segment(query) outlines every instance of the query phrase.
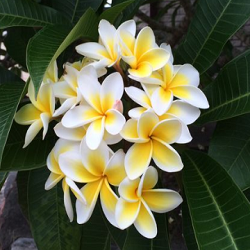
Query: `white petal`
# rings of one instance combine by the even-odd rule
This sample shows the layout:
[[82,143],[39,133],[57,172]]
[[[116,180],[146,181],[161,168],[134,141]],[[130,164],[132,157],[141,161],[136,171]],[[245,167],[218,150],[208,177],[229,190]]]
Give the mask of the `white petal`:
[[67,184],[71,189],[71,190],[74,194],[77,199],[84,204],[86,204],[86,200],[84,196],[78,187],[70,178],[66,177],[65,180]]
[[55,97],[60,98],[66,99],[69,98],[76,97],[76,93],[75,89],[72,89],[69,84],[65,81],[59,81],[61,82],[54,83],[52,86],[55,96]]
[[43,125],[43,139],[44,139],[46,134],[47,134],[48,129],[48,125],[50,121],[51,116],[49,115],[51,114],[45,113],[41,113],[40,117]]
[[111,109],[107,111],[105,115],[106,115],[105,122],[105,128],[107,131],[109,133],[113,135],[119,134],[122,129],[126,121],[123,115],[118,111],[114,109]]
[[146,109],[151,108],[151,102],[149,98],[144,91],[138,88],[132,86],[130,87],[125,88],[125,90],[127,94],[132,100],[140,105]]
[[45,190],[49,190],[55,186],[64,176],[65,175],[59,175],[54,173],[50,173],[50,174],[47,180],[46,181],[45,186]]
[[74,217],[74,215],[71,199],[70,195],[70,191],[69,187],[66,182],[65,179],[62,184],[63,189],[64,193],[64,204],[66,212],[70,220],[70,222],[72,222]]
[[138,120],[143,113],[147,111],[148,110],[142,107],[136,107],[138,108],[134,108],[129,111],[128,114],[132,119],[134,119]]
[[56,117],[61,115],[68,111],[70,109],[74,107],[78,102],[76,97],[71,98],[67,99],[61,104],[61,106],[57,109],[56,109],[53,115],[53,117]]
[[117,143],[121,141],[122,139],[121,135],[120,134],[114,135],[109,134],[106,130],[104,133],[103,141],[104,140],[108,145],[112,145]]
[[26,133],[25,138],[25,142],[23,148],[27,147],[35,137],[41,129],[43,126],[42,122],[40,121],[42,120],[39,120],[35,121],[35,122],[31,124]]
[[118,27],[118,31],[122,31],[124,30],[128,32],[133,36],[135,36],[136,30],[136,24],[134,20],[129,20],[125,22],[124,22]]

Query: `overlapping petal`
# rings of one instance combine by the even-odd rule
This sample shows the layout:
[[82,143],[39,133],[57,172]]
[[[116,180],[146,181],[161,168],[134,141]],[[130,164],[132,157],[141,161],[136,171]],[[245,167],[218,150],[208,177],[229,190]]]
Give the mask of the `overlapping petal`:
[[141,179],[137,178],[133,180],[132,180],[127,177],[121,182],[121,183],[118,190],[120,195],[122,198],[123,199],[129,202],[136,202],[140,199],[139,198],[137,194],[137,190],[139,185],[140,180]]
[[115,135],[119,133],[122,129],[126,121],[123,115],[118,111],[114,109],[110,109],[106,112],[105,125],[105,129],[106,129],[108,133]]
[[15,120],[18,124],[25,125],[29,125],[36,121],[37,120],[41,119],[40,118],[41,111],[36,108],[33,104],[27,104],[21,108],[16,114],[15,116]]

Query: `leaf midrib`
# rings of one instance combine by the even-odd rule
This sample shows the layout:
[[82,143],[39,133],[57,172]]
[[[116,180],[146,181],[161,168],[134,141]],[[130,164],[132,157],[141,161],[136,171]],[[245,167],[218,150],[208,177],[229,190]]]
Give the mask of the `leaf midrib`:
[[196,59],[200,56],[200,52],[202,51],[205,46],[205,45],[210,38],[211,34],[212,34],[221,18],[224,14],[229,5],[231,4],[232,0],[230,0],[227,5],[226,5],[224,9],[220,15],[218,19],[217,19],[215,24],[211,30],[208,34],[208,35],[200,49],[198,51],[193,61],[193,64],[195,64]]
[[[218,212],[222,221],[224,226],[225,226],[226,230],[231,241],[233,246],[234,246],[236,250],[239,250],[235,242],[233,237],[232,236],[230,229],[228,226],[228,224],[223,215],[220,209],[220,207],[216,200],[215,199],[212,192],[209,188],[209,186],[203,176],[195,162],[192,159],[188,154],[185,154],[186,156],[191,162],[192,163],[204,184]],[[196,237],[197,237],[196,232],[196,230],[194,230],[195,232]],[[191,218],[192,220],[192,217]]]

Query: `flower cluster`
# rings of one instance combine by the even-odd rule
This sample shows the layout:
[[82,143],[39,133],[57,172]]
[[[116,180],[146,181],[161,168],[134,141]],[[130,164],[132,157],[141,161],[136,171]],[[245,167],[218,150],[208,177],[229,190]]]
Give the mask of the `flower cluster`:
[[[175,208],[182,202],[182,198],[177,192],[167,189],[154,188],[158,181],[158,172],[155,167],[167,172],[177,172],[183,168],[183,163],[177,151],[172,147],[172,143],[187,143],[192,139],[187,126],[195,121],[200,115],[200,109],[208,108],[208,102],[202,91],[198,88],[199,82],[199,72],[190,64],[174,65],[172,52],[170,46],[165,44],[157,46],[153,31],[148,27],[143,28],[136,37],[136,23],[132,20],[122,23],[117,29],[106,20],[101,20],[99,26],[99,43],[89,42],[77,46],[76,51],[85,57],[82,61],[71,64],[67,63],[64,67],[64,73],[59,79],[56,61],[48,68],[36,99],[32,81],[29,85],[28,94],[31,103],[24,106],[17,112],[15,119],[17,123],[30,126],[26,134],[24,147],[27,147],[43,127],[43,139],[48,131],[48,123],[53,120],[58,122],[54,129],[55,133],[59,138],[47,159],[47,167],[51,172],[45,184],[45,189],[49,190],[62,180],[65,208],[70,221],[73,221],[74,211],[71,199],[71,191],[76,198],[77,223],[86,223],[91,216],[99,196],[103,211],[108,221],[117,228],[124,229],[134,224],[139,233],[148,238],[154,238],[157,233],[157,226],[152,212],[164,213]],[[121,148],[114,153],[111,148]],[[126,119],[123,113],[123,103],[125,111]],[[134,107],[135,102],[139,107]],[[125,155],[123,148],[127,151]]]

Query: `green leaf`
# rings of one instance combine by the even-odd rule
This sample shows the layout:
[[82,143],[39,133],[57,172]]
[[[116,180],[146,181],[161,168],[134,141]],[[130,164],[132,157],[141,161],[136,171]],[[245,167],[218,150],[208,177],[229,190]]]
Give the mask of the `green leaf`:
[[18,82],[22,81],[18,76],[9,70],[0,66],[0,84],[5,84],[14,82]]
[[161,250],[159,249],[166,250],[170,250],[168,237],[167,224],[166,218],[165,214],[154,214],[154,216],[156,220],[158,231],[157,236],[153,239],[148,239],[140,235],[137,231],[134,226],[131,226],[128,230],[128,232],[126,240],[124,245],[123,250],[130,250],[134,249],[139,250]]
[[218,121],[234,117],[246,113],[250,111],[250,69],[250,49],[243,54],[230,62],[222,69],[215,81],[208,86],[204,91],[208,99],[209,104],[210,108],[202,113],[197,123],[203,123],[213,121]]
[[27,27],[12,27],[7,30],[7,35],[5,39],[4,38],[4,43],[8,52],[8,53],[11,57],[13,59],[18,63],[24,67],[26,68],[26,50],[29,39],[35,35],[35,33],[34,29]]
[[65,18],[66,16],[72,23],[76,23],[81,17],[88,8],[92,8],[95,12],[98,9],[103,1],[104,0],[62,0],[64,1],[58,0],[52,0],[52,7],[57,10],[65,14]]
[[[134,17],[135,14],[139,8],[143,3],[144,2],[146,1],[144,0],[137,0],[135,1],[131,4],[123,11],[123,15],[122,22],[123,22]],[[113,0],[112,2],[112,6],[115,6],[122,3],[126,2],[128,0]]]
[[0,170],[8,171],[11,170],[28,170],[42,167],[46,164],[46,160],[49,153],[55,144],[56,137],[52,129],[49,130],[44,140],[42,138],[41,132],[36,136],[29,146],[23,149],[25,135],[28,128],[28,126],[23,126],[13,123],[4,151],[1,165]]
[[49,175],[49,171],[44,167],[39,169],[30,171],[28,186],[28,206],[30,223],[33,236],[39,250],[57,249],[66,250],[74,250],[80,249],[82,228],[74,222],[70,223],[65,211],[64,205],[62,188],[60,184],[57,185],[52,189],[48,191],[44,190],[44,185]]
[[188,249],[193,250],[199,250],[196,240],[192,223],[189,210],[188,207],[187,202],[184,198],[184,200],[182,204],[182,209],[183,227],[183,235],[185,239],[186,244]]
[[[19,103],[22,96],[25,85],[21,79],[19,79],[19,82],[8,83],[4,83],[0,84],[0,165],[1,163],[5,146],[11,127],[13,120],[15,114]],[[15,77],[10,73],[5,71],[6,75],[4,78],[10,78]],[[2,169],[1,166],[0,169]]]
[[189,151],[184,153],[182,158],[184,163],[183,182],[192,221],[194,228],[197,241],[200,250],[213,250],[217,249],[240,250],[248,249],[250,245],[250,205],[241,191],[222,167],[214,160],[204,153]]
[[107,20],[111,23],[114,24],[116,20],[122,13],[124,9],[134,2],[134,0],[130,0],[123,2],[112,7],[111,7],[102,13],[99,18],[100,20],[103,19]]
[[212,137],[211,143],[209,149],[209,155],[222,165],[239,187],[243,190],[250,188],[250,124],[250,113],[245,115],[241,116],[224,121],[218,123],[215,131]]
[[82,226],[83,228],[81,244],[81,250],[103,250],[110,249],[110,236],[108,231],[105,225],[104,219],[102,215],[101,207],[98,200],[93,213],[89,221]]
[[1,190],[1,189],[8,175],[8,172],[0,172],[0,192]]
[[55,10],[45,6],[40,5],[30,0],[1,0],[0,5],[0,27],[1,29],[14,26],[30,26],[35,27],[33,26],[41,27],[50,24],[60,24],[67,23],[67,19],[64,18],[64,16]]
[[198,2],[194,17],[193,17],[186,37],[182,45],[177,49],[176,56],[176,61],[179,63],[191,63],[202,74],[213,64],[219,55],[223,47],[227,41],[250,17],[250,4],[249,0],[203,0]]
[[51,62],[57,59],[58,56],[72,43],[78,39],[83,37],[91,39],[97,39],[98,35],[97,33],[98,19],[95,14],[93,10],[88,9],[78,22],[72,30],[71,26],[54,25],[46,27],[36,34],[30,41],[28,45],[27,52],[27,66],[37,94],[41,83],[43,79],[45,73]]

